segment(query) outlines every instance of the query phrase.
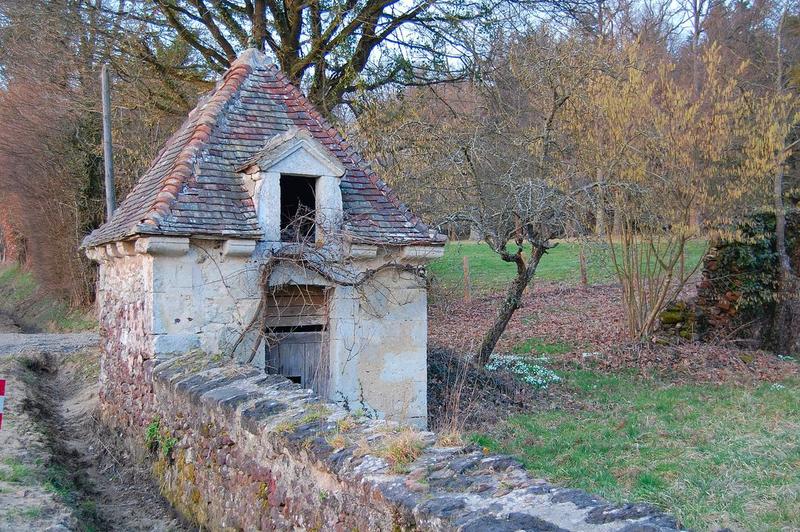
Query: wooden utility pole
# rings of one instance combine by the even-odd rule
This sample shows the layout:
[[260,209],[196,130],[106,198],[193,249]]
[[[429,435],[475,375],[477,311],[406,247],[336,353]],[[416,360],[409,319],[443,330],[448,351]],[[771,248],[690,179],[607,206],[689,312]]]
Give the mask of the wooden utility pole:
[[108,66],[104,64],[101,70],[102,114],[103,112],[103,142],[105,185],[106,211],[106,220],[110,219],[116,207],[115,188],[113,170],[112,135],[111,124],[111,111],[110,86]]

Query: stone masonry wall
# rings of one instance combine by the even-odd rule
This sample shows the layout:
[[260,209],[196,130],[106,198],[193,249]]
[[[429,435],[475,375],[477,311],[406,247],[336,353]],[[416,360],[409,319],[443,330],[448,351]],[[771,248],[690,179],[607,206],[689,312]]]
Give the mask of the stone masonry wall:
[[150,372],[155,362],[150,335],[152,319],[152,296],[148,288],[152,283],[152,257],[145,255],[134,255],[101,262],[99,270],[97,304],[101,311],[99,318],[102,357],[101,362],[99,394],[102,415],[109,425],[128,429],[131,423],[141,423],[141,413],[152,411],[152,389],[150,385]]
[[[411,431],[385,421],[357,418],[336,405],[319,403],[311,393],[279,376],[265,374],[256,368],[221,360],[213,361],[198,352],[158,363],[146,376],[148,409],[108,408],[128,418],[117,424],[130,443],[143,448],[148,427],[153,445],[149,456],[165,496],[189,519],[208,530],[462,530],[466,531],[541,530],[595,530],[664,531],[677,529],[675,520],[644,504],[615,506],[578,490],[560,488],[528,475],[513,458],[487,455],[473,447],[437,447],[433,433]],[[411,463],[392,462],[402,448],[418,450],[420,456]],[[107,395],[105,401],[125,401],[119,394]]]

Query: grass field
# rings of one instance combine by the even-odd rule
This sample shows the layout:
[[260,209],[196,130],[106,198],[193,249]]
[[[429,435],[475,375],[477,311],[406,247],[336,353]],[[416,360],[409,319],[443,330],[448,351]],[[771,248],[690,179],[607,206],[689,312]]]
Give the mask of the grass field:
[[0,311],[12,316],[22,327],[32,330],[65,331],[73,331],[90,329],[96,326],[96,322],[89,312],[83,309],[72,309],[66,304],[48,297],[40,293],[37,284],[32,275],[16,266],[0,266]]
[[573,412],[560,410],[529,413],[513,417],[490,434],[474,436],[476,442],[494,451],[514,454],[535,474],[620,501],[648,501],[677,516],[685,526],[702,530],[730,527],[736,530],[800,530],[800,381],[793,380],[778,384],[762,384],[754,388],[734,385],[675,384],[638,378],[631,375],[606,375],[583,370],[563,373],[563,385],[573,389],[586,408]]
[[[505,287],[515,274],[515,265],[503,262],[485,243],[463,241],[447,243],[444,256],[430,264],[429,271],[435,280],[448,290],[463,290],[463,257],[468,256],[472,286],[478,292],[494,291]],[[537,271],[535,279],[573,283],[579,282],[579,256],[581,244],[568,241],[562,241],[544,256]],[[590,284],[605,283],[615,280],[615,276],[607,244],[591,244],[586,247],[588,278]],[[706,241],[691,241],[687,247],[687,268],[692,268],[700,261],[706,249]]]
[[[666,366],[662,376],[643,378],[632,369],[610,373],[574,369],[557,371],[563,381],[552,384],[551,393],[565,393],[567,407],[541,410],[532,407],[529,412],[511,417],[483,433],[472,434],[473,440],[491,451],[516,455],[534,474],[571,487],[582,488],[615,501],[647,501],[676,516],[686,527],[712,531],[726,526],[734,530],[800,530],[800,380],[792,378],[776,384],[708,384],[675,378]],[[504,288],[516,272],[513,265],[505,263],[485,245],[472,242],[449,242],[443,258],[431,264],[429,271],[445,292],[459,296],[463,287],[462,258],[468,256],[474,292],[495,292]],[[562,242],[543,258],[535,279],[576,284],[579,279],[579,243]],[[572,338],[531,334],[530,338],[511,347],[515,354],[554,358],[580,347]],[[589,281],[593,285],[616,281],[607,248],[599,246],[587,249]],[[687,268],[699,263],[707,245],[700,240],[688,245]],[[604,355],[614,356],[611,348]]]

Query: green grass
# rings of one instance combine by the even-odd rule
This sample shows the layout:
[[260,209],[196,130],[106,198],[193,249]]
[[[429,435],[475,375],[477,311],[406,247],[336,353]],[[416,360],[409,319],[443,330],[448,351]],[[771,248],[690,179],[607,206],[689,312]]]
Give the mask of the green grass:
[[63,302],[52,299],[40,293],[37,283],[31,274],[16,266],[2,266],[0,270],[0,311],[12,316],[24,327],[30,329],[42,329],[52,331],[73,331],[90,329],[96,327],[96,322],[89,312],[84,309],[75,309]]
[[[493,291],[505,288],[515,275],[515,265],[503,261],[484,243],[461,241],[447,243],[444,256],[430,264],[429,271],[434,279],[450,290],[463,291],[463,256],[468,257],[472,287],[479,292]],[[574,283],[579,282],[580,276],[579,256],[581,244],[576,242],[561,241],[543,257],[537,270],[535,279],[540,280]],[[603,244],[587,244],[586,248],[588,280],[590,284],[607,283],[616,279],[609,253],[608,246]],[[691,268],[701,260],[706,248],[706,241],[692,241],[687,246],[687,268]]]
[[33,507],[27,508],[21,511],[21,516],[27,519],[35,519],[39,518],[42,514],[43,510],[41,506],[37,506]]
[[17,484],[23,484],[29,482],[33,475],[33,470],[28,466],[15,458],[6,458],[0,468],[0,481],[2,481]]
[[629,374],[605,375],[582,370],[564,373],[564,385],[573,389],[584,407],[578,412],[552,411],[536,412],[512,417],[490,434],[474,435],[475,441],[492,450],[516,455],[536,474],[619,501],[648,501],[677,516],[685,526],[706,529],[728,526],[735,529],[756,530],[797,529],[800,525],[800,380],[749,387],[730,385],[677,384],[639,378]]

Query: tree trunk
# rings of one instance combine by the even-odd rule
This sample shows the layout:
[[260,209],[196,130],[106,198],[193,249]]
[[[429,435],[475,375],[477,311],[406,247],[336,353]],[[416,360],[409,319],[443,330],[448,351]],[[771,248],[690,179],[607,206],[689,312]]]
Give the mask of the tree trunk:
[[773,323],[773,333],[775,341],[775,353],[785,355],[800,355],[800,295],[798,295],[799,280],[795,277],[787,279],[787,288],[781,288]]
[[595,232],[597,236],[604,237],[606,234],[607,228],[606,215],[605,211],[606,207],[605,194],[605,182],[603,173],[601,169],[597,169],[596,174],[596,180],[599,185],[597,197],[597,202],[595,216]]
[[613,216],[612,226],[611,230],[611,234],[618,238],[622,234],[622,216],[619,209],[615,209]]
[[582,287],[588,287],[588,282],[587,261],[584,247],[581,246],[579,257],[580,265],[580,280]]
[[800,353],[800,281],[793,270],[790,258],[786,248],[786,217],[783,199],[783,166],[781,164],[774,177],[774,204],[776,219],[775,242],[778,259],[778,283],[777,304],[773,324],[773,336],[775,343],[775,351],[779,354],[795,354]]
[[514,313],[519,307],[524,292],[534,275],[540,259],[546,250],[543,246],[534,246],[529,262],[526,266],[524,260],[521,256],[516,256],[517,275],[508,288],[507,294],[500,308],[492,326],[485,334],[478,352],[477,361],[478,365],[483,366],[487,364],[502,334],[505,330]]
[[[255,0],[253,5],[252,22],[251,46],[261,51],[265,51],[266,31],[266,2],[263,0]],[[280,66],[285,68],[285,64]]]
[[[777,305],[773,325],[773,337],[775,341],[775,351],[779,354],[793,354],[800,353],[800,280],[793,270],[790,258],[786,246],[786,216],[783,196],[785,167],[787,160],[788,148],[782,146],[778,159],[773,181],[773,199],[776,219],[775,242],[778,259],[778,282]],[[777,31],[776,51],[777,67],[775,86],[777,95],[784,92],[782,34],[783,26],[786,19],[786,11],[783,11]]]

